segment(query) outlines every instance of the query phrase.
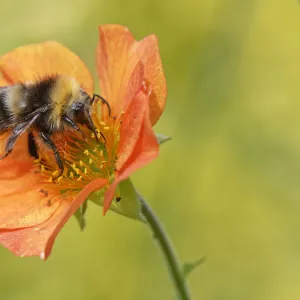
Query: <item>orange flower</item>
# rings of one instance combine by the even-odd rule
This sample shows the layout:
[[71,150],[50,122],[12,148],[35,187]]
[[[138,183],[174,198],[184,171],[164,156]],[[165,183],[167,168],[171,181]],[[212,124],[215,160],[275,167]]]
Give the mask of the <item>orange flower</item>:
[[[94,105],[93,114],[93,121],[96,125],[101,143],[97,145],[95,137],[88,129],[84,129],[88,136],[87,141],[76,133],[71,132],[55,137],[55,142],[61,151],[65,169],[63,174],[57,181],[53,182],[57,167],[50,153],[40,150],[39,159],[35,160],[28,154],[27,136],[21,136],[9,157],[0,162],[0,243],[19,256],[38,255],[45,260],[49,255],[55,238],[68,219],[72,216],[92,192],[105,188],[104,205],[104,213],[109,209],[119,183],[130,176],[135,170],[147,164],[157,156],[159,148],[152,127],[158,120],[164,108],[166,95],[166,86],[156,36],[152,35],[137,42],[127,28],[117,25],[100,26],[100,39],[97,49],[97,67],[102,95],[109,101],[112,111],[111,117],[107,114],[107,109],[99,103]],[[65,75],[75,78],[89,95],[93,95],[93,81],[90,73],[82,61],[72,52],[56,42],[47,42],[40,44],[20,47],[0,57],[1,85],[9,85],[20,82],[33,81],[46,76]],[[0,142],[2,148],[5,140]]]

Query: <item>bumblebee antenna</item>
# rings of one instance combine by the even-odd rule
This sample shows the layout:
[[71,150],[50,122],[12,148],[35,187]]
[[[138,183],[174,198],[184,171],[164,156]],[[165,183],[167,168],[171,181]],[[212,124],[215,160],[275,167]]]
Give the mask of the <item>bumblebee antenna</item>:
[[101,96],[97,94],[94,94],[92,99],[92,103],[97,99],[95,98],[99,98],[102,102],[102,103],[106,104],[107,107],[109,112],[109,118],[111,115],[111,108],[107,100],[105,99]]

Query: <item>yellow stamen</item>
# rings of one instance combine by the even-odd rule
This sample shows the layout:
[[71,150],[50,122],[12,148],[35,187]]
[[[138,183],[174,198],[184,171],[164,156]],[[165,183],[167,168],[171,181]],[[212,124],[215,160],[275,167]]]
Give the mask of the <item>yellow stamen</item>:
[[58,175],[60,171],[57,170],[52,173],[52,177],[54,177]]

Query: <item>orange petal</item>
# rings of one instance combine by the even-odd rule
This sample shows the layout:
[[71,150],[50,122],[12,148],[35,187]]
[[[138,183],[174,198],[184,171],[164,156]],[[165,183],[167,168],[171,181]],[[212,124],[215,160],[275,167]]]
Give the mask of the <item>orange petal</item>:
[[4,78],[12,84],[19,82],[34,81],[48,76],[59,75],[66,75],[75,78],[81,84],[83,89],[89,94],[93,94],[93,79],[88,69],[78,56],[67,48],[58,43],[53,41],[43,43],[30,45],[20,47],[6,54],[0,58],[0,70],[3,74]]
[[[120,135],[120,141],[125,144],[119,149],[124,151],[123,153],[119,152],[119,158],[117,164],[119,167],[117,177],[113,183],[105,193],[103,212],[106,213],[110,206],[113,199],[116,188],[119,183],[127,178],[136,170],[146,165],[158,156],[159,152],[159,148],[156,137],[152,129],[152,125],[149,116],[148,97],[141,91],[134,100],[128,110],[128,114],[124,114],[124,120]],[[126,121],[129,125],[131,120],[131,123],[138,123],[135,129],[138,133],[134,132],[132,128],[128,128],[123,125]],[[142,117],[141,119],[140,111],[142,111]],[[127,141],[130,146],[125,145]],[[122,162],[118,163],[121,157]]]
[[[37,177],[33,170],[33,159],[28,155],[27,148],[27,134],[23,134],[18,140],[11,154],[6,158],[0,161],[0,187],[0,228],[18,228],[36,225],[48,219],[57,207],[54,203],[50,208],[47,204],[49,198],[40,192],[41,186],[39,185]],[[0,140],[1,147],[4,146],[5,140]]]
[[67,221],[76,211],[87,198],[90,193],[100,188],[104,187],[107,183],[107,179],[97,179],[86,186],[78,195],[73,202],[72,199],[68,198],[61,199],[60,205],[53,215],[48,220],[41,224],[32,227],[14,230],[0,230],[0,243],[17,255],[22,256],[31,256],[35,255],[39,256],[43,259],[45,259],[50,255],[55,238]]
[[120,106],[120,110],[117,113],[117,114],[122,111],[126,112],[129,106],[143,85],[144,79],[144,67],[142,63],[143,62],[138,62],[134,69],[128,82],[122,103],[122,106]]
[[[4,170],[1,175],[0,182],[1,187],[0,200],[0,229],[13,229],[32,226],[39,224],[47,220],[54,212],[57,208],[58,204],[55,200],[52,205],[48,205],[48,201],[54,196],[51,192],[47,198],[41,191],[41,185],[38,184],[36,176],[28,168],[29,164],[19,164],[11,165],[7,164]],[[12,174],[14,174],[15,178],[12,178]],[[5,179],[2,177],[8,177]]]
[[145,115],[145,111],[149,105],[149,96],[145,95],[143,91],[140,91],[131,103],[123,117],[123,120],[120,131],[120,137],[118,155],[118,159],[116,165],[117,170],[121,170],[124,165],[128,159],[132,154],[135,148],[135,146],[140,137],[141,133],[141,129]]
[[119,106],[120,97],[118,96],[120,88],[124,81],[124,76],[128,63],[130,46],[134,43],[134,38],[127,28],[119,25],[104,25],[99,27],[100,39],[97,48],[97,57],[96,55],[98,75],[100,80],[100,87],[102,95],[108,100],[114,113],[117,106]]
[[127,87],[131,84],[132,74],[140,61],[144,64],[144,73],[145,81],[151,91],[150,104],[150,119],[153,125],[157,122],[165,106],[166,94],[166,83],[158,47],[157,37],[154,35],[149,36],[139,42],[135,41],[128,28],[118,25],[105,25],[99,27],[100,33],[100,39],[97,50],[97,64],[98,74],[100,81],[100,87],[104,97],[110,102],[113,110],[113,114],[117,115],[124,107],[123,103],[126,96]]
[[131,57],[136,60],[136,63],[141,60],[144,65],[144,74],[146,81],[149,86],[151,90],[150,101],[150,118],[152,125],[155,125],[163,111],[165,106],[166,97],[167,93],[166,82],[163,70],[161,59],[159,52],[158,41],[157,37],[155,35],[151,35],[134,44],[130,50],[135,54]]

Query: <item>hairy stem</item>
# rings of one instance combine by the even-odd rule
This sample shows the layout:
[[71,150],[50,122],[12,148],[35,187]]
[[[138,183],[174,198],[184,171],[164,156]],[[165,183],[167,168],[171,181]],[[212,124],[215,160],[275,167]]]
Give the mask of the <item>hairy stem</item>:
[[143,197],[139,195],[142,205],[142,212],[148,223],[159,245],[166,260],[169,269],[170,275],[173,280],[174,286],[176,290],[177,295],[180,300],[191,300],[190,293],[182,271],[182,266],[176,254],[173,246],[165,230],[152,209],[148,204],[143,198]]

